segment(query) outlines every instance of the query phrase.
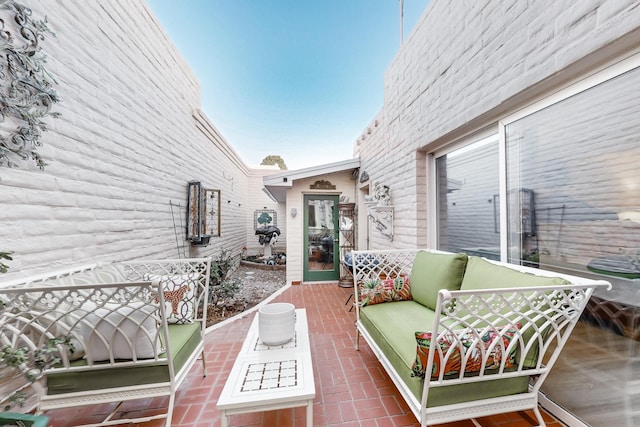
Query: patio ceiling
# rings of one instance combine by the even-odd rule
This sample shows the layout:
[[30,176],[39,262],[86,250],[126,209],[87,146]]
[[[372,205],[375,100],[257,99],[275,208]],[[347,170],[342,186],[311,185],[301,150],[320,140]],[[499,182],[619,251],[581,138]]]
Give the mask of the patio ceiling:
[[287,190],[293,186],[294,181],[302,179],[355,169],[360,167],[360,158],[354,158],[333,163],[326,164],[303,169],[294,170],[264,177],[263,180],[264,185],[263,190],[275,201],[283,204],[286,200]]

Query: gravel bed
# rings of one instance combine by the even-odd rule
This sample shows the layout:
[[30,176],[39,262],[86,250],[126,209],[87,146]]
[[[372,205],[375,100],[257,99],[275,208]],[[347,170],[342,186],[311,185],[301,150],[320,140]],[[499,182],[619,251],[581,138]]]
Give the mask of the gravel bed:
[[233,316],[250,308],[256,305],[286,285],[286,272],[283,270],[265,270],[258,268],[244,265],[240,265],[228,276],[227,280],[231,280],[238,279],[241,283],[239,290],[231,297],[216,302],[214,306],[209,309],[207,325],[209,326]]

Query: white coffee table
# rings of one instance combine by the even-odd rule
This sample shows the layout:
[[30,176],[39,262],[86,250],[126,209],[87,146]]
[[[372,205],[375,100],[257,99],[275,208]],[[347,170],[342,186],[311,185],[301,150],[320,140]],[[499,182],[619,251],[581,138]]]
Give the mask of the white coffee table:
[[222,427],[228,427],[228,417],[237,414],[306,406],[307,427],[313,427],[313,401],[315,397],[315,387],[309,340],[307,319],[305,309],[296,309],[295,335],[292,341],[280,346],[267,346],[260,341],[258,335],[258,314],[255,315],[247,336],[237,357],[217,403],[217,408],[222,411]]

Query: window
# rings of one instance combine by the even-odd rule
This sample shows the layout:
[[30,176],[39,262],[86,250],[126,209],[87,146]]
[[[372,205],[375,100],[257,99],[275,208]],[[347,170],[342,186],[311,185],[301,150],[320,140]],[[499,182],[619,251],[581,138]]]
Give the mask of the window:
[[640,55],[620,62],[613,68],[594,75],[500,122],[495,135],[458,142],[454,149],[435,153],[437,248],[458,252],[610,281],[614,285],[611,291],[599,291],[592,299],[555,368],[543,386],[545,396],[575,417],[591,425],[636,425],[640,395],[640,244],[640,83]]
[[[640,68],[632,69],[505,124],[504,130],[506,151],[507,191],[509,195],[507,233],[509,261],[514,263],[533,262],[543,268],[606,279],[613,284],[613,290],[596,293],[575,330],[558,364],[543,387],[543,391],[548,397],[580,419],[592,425],[635,425],[637,421],[633,414],[637,409],[640,372],[640,167]],[[536,222],[533,231],[526,226],[531,220]],[[531,197],[522,197],[523,188],[530,192]]]
[[436,158],[436,164],[438,249],[454,252],[464,252],[493,259],[499,259],[500,255],[499,210],[497,205],[499,189],[499,156],[498,134],[475,140],[462,148],[441,155]]

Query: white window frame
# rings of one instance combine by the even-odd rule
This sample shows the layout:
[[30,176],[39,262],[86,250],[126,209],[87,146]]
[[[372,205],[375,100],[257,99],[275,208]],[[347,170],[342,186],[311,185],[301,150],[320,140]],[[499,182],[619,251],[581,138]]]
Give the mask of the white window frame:
[[[430,214],[428,216],[427,241],[428,247],[438,248],[437,199],[436,168],[436,159],[472,143],[497,133],[499,146],[499,184],[501,200],[507,200],[506,126],[514,122],[560,102],[634,69],[640,67],[640,49],[629,53],[629,56],[610,62],[595,70],[589,75],[574,79],[558,90],[552,93],[534,100],[526,106],[500,119],[492,124],[486,124],[474,132],[469,133],[464,137],[429,152],[426,157],[428,184],[427,201]],[[508,247],[507,219],[507,204],[503,202],[500,206],[500,253],[501,261],[507,262]]]
[[427,240],[428,247],[433,248],[438,248],[438,228],[437,185],[437,178],[436,161],[438,158],[474,143],[493,136],[497,134],[496,124],[484,128],[482,131],[476,132],[432,152],[426,157],[427,165],[428,188],[431,190],[427,192],[427,202],[429,211],[432,215],[428,215]]

